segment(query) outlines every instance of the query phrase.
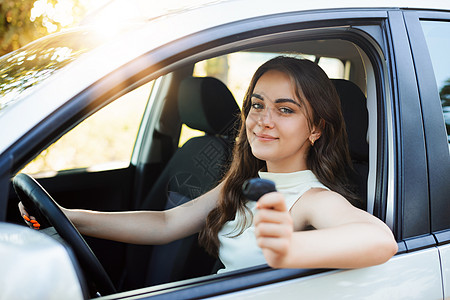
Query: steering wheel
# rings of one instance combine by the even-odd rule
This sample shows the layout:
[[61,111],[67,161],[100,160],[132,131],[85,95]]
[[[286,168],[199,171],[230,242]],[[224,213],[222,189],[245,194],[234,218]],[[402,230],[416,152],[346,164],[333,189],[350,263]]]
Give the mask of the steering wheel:
[[76,256],[84,273],[91,290],[98,292],[102,295],[107,295],[117,292],[108,275],[99,261],[88,245],[78,231],[52,198],[36,180],[27,174],[21,173],[14,177],[13,182],[14,187],[17,194],[30,215],[39,216],[44,216],[37,220],[44,226],[46,218],[55,229],[60,236],[69,244]]

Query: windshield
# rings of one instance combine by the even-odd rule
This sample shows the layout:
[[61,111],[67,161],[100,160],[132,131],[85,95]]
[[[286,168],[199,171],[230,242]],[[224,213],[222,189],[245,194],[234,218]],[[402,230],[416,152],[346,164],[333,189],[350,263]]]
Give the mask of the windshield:
[[25,47],[4,56],[0,58],[0,115],[5,108],[15,103],[29,93],[33,88],[37,86],[47,78],[70,63],[82,54],[94,48],[99,45],[101,41],[96,34],[84,31],[73,31],[42,39]]
[[[50,36],[39,40],[0,58],[0,115],[4,112],[6,107],[10,106],[22,99],[49,77],[69,64],[82,54],[91,50],[110,39],[114,39],[119,34],[132,29],[145,19],[155,19],[169,13],[175,14],[184,10],[188,10],[197,6],[205,6],[223,1],[225,0],[192,0],[175,10],[170,8],[162,9],[156,9],[152,1],[153,9],[143,9],[149,6],[148,1],[137,1],[140,14],[146,14],[141,20],[134,14],[127,19],[122,21],[126,1],[111,1],[111,2],[100,10],[90,15],[82,24],[89,26],[90,30],[75,30]],[[121,16],[110,20],[103,18],[101,14],[113,15],[110,10],[115,11]]]

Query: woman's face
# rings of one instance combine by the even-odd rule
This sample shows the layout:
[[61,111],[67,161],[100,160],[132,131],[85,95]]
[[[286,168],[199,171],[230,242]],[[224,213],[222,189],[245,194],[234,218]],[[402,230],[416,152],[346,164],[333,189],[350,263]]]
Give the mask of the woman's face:
[[309,128],[306,113],[306,109],[302,107],[301,103],[295,94],[295,87],[292,83],[288,75],[282,72],[274,70],[270,70],[263,74],[257,82],[251,97],[251,107],[248,115],[246,119],[246,128],[248,140],[252,150],[253,155],[259,159],[266,161],[267,167],[269,172],[293,172],[307,169],[306,160],[306,156],[310,146],[310,137],[316,139],[321,135],[313,128]]

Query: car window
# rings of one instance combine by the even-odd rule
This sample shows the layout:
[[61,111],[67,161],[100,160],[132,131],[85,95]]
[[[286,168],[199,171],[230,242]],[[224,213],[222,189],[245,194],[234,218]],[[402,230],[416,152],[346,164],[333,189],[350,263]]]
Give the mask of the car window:
[[[318,57],[314,55],[295,53],[274,53],[250,51],[241,51],[201,61],[195,64],[193,75],[200,77],[209,76],[217,78],[227,85],[235,98],[240,108],[241,107],[248,86],[253,75],[257,68],[265,62],[274,57],[281,55],[289,55],[315,61],[321,66],[330,78],[334,78],[349,79],[348,75],[350,67],[349,63],[346,64],[342,61],[336,58],[326,57]],[[203,135],[204,132],[192,129],[183,124],[180,136],[179,145],[180,147],[191,137]]]
[[33,161],[26,166],[23,172],[31,174],[44,173],[66,170],[82,168],[99,169],[125,167],[129,164],[138,130],[142,117],[153,83],[150,82],[126,94],[102,109],[81,123],[39,154]]
[[450,33],[450,22],[438,21],[422,21],[421,23],[428,46],[432,62],[441,102],[448,138],[449,148],[450,150],[450,38],[449,40]]

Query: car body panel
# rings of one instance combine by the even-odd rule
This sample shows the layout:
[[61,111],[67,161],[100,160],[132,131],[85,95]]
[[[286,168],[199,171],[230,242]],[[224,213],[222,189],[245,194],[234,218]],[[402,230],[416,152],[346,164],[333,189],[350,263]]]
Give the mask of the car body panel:
[[440,246],[439,248],[441,264],[442,264],[442,280],[444,293],[444,297],[442,298],[446,299],[450,298],[450,244],[446,244],[448,245]]
[[[276,299],[282,295],[283,299],[398,299],[442,299],[442,291],[439,261],[439,255],[436,247],[411,254],[398,255],[383,265],[354,270],[342,270],[326,272],[303,278],[294,279],[282,282],[255,288],[248,291],[240,291],[216,297],[216,299]],[[405,268],[409,271],[404,272]]]

